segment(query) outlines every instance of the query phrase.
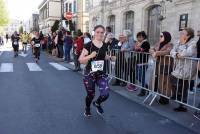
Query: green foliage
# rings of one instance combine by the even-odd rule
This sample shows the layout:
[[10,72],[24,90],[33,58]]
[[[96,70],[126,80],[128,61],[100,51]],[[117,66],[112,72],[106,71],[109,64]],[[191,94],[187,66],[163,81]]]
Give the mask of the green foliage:
[[8,15],[9,17],[8,13],[7,8],[5,4],[4,0],[0,0],[0,26],[4,26],[8,24],[9,22],[9,18]]

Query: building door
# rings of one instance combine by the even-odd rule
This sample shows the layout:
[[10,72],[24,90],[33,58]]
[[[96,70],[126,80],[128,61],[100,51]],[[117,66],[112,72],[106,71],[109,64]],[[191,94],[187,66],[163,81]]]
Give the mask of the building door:
[[161,7],[159,6],[155,6],[151,8],[150,8],[148,12],[148,39],[151,45],[155,45],[159,40],[161,29],[161,22],[159,18],[161,14]]

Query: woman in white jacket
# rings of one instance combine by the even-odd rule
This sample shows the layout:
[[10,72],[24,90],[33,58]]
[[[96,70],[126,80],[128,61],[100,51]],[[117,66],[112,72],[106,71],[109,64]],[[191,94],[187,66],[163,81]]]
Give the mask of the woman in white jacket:
[[[180,39],[178,43],[174,46],[170,53],[173,58],[175,59],[174,66],[174,67],[171,78],[172,88],[173,94],[172,99],[174,99],[184,103],[187,103],[188,95],[188,90],[190,81],[193,80],[196,74],[196,70],[197,64],[196,62],[187,58],[192,58],[192,57],[196,58],[197,55],[196,42],[194,39],[194,30],[191,28],[187,28],[180,32]],[[187,110],[184,106],[180,104],[179,107],[175,108],[174,110],[178,112],[186,112]]]

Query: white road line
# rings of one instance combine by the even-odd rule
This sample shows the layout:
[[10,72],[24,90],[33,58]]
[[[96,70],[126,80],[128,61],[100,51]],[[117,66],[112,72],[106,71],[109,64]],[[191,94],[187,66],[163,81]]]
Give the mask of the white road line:
[[42,71],[42,70],[39,66],[38,64],[34,63],[26,63],[29,69],[29,71]]
[[58,70],[69,70],[69,69],[57,63],[51,62],[49,64]]
[[2,63],[0,68],[0,72],[13,72],[13,63]]

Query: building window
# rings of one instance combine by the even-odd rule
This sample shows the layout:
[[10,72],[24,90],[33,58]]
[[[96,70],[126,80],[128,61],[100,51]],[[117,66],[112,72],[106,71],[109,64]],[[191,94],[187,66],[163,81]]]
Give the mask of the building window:
[[134,30],[134,12],[133,11],[129,11],[125,13],[125,26],[124,24],[125,30],[130,30],[132,33]]
[[74,12],[75,14],[77,11],[76,6],[77,8],[76,1],[77,0],[74,0],[74,6],[73,4],[74,8],[73,6]]
[[85,22],[86,28],[86,32],[89,32],[89,21],[87,21]]
[[89,0],[85,0],[85,10],[87,13],[90,7],[90,3]]
[[68,3],[66,3],[66,12],[68,12]]
[[111,15],[110,17],[109,15],[108,22],[109,26],[111,27],[111,31],[114,35],[115,33],[115,15]]
[[70,2],[69,7],[69,12],[72,12],[72,4]]

